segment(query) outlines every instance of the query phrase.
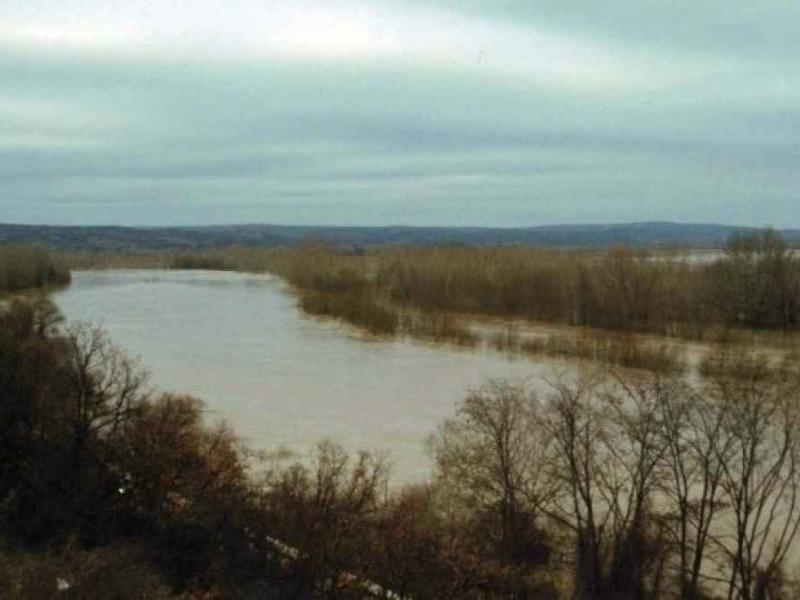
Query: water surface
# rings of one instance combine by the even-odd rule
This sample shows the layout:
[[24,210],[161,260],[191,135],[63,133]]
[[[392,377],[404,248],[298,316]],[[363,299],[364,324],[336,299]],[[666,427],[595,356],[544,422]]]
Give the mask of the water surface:
[[431,473],[424,442],[442,419],[450,416],[467,389],[493,378],[532,379],[550,372],[546,366],[526,360],[513,361],[496,352],[465,350],[404,340],[370,340],[345,326],[304,316],[282,282],[268,276],[198,271],[128,271],[74,272],[73,284],[53,297],[69,321],[89,321],[103,325],[115,343],[139,358],[159,389],[193,394],[206,401],[210,419],[224,418],[242,438],[258,449],[287,448],[304,455],[322,438],[333,439],[349,449],[389,450],[395,483],[421,480]]

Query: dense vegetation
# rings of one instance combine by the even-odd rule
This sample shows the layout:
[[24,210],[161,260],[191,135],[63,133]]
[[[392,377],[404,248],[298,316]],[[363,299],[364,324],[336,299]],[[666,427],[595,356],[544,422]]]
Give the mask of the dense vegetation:
[[150,391],[144,373],[99,330],[83,325],[64,327],[54,306],[43,298],[12,302],[0,314],[0,597],[50,599],[61,585],[63,598],[364,598],[368,597],[622,600],[699,599],[771,600],[797,598],[798,587],[789,568],[798,551],[796,539],[800,521],[800,374],[796,361],[717,352],[704,362],[705,382],[695,384],[676,376],[589,374],[557,379],[535,389],[500,381],[472,391],[430,439],[435,478],[428,484],[400,490],[388,488],[388,461],[376,454],[349,455],[331,442],[322,443],[312,461],[294,464],[275,454],[257,462],[223,426],[208,427],[198,400]]
[[7,245],[0,247],[0,293],[7,292],[15,292],[30,289],[47,287],[67,284],[70,280],[70,274],[68,269],[57,261],[44,249],[36,246]]
[[[351,255],[322,248],[306,248],[270,255],[265,266],[285,277],[299,289],[302,297],[349,295],[362,304],[393,303],[395,307],[412,307],[422,311],[472,314],[529,319],[627,332],[642,332],[700,338],[716,327],[790,330],[800,328],[800,259],[777,233],[769,231],[752,236],[738,235],[730,239],[721,258],[707,264],[616,247],[603,254],[520,248],[421,248],[380,251],[367,256]],[[332,309],[332,315],[348,318]]]

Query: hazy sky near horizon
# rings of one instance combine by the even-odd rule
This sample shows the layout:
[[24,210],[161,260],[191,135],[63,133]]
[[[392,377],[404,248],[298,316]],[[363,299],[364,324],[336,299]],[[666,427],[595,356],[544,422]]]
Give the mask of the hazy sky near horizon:
[[6,0],[0,15],[0,222],[67,224],[194,224],[221,223],[523,225],[664,220],[800,227],[800,2],[777,0],[679,2],[662,0],[588,2],[584,0],[416,0],[285,0]]

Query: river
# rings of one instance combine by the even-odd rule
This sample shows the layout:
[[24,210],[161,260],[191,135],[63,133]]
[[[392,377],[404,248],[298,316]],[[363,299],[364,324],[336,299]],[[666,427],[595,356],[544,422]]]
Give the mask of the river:
[[53,296],[69,322],[84,321],[102,325],[114,342],[136,357],[151,374],[151,383],[159,390],[193,394],[205,401],[210,421],[224,419],[248,445],[259,450],[287,449],[306,457],[320,440],[328,438],[352,451],[357,449],[389,451],[393,484],[417,482],[431,475],[431,462],[425,448],[425,441],[443,419],[447,418],[468,389],[495,377],[517,380],[537,379],[551,373],[549,364],[512,359],[490,350],[469,350],[406,340],[373,340],[335,322],[304,316],[283,281],[264,275],[198,271],[123,270],[74,272],[72,285]]

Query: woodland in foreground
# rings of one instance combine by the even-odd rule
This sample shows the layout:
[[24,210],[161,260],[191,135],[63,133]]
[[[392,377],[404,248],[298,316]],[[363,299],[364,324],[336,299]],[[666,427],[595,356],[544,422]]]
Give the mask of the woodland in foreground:
[[313,460],[301,463],[251,456],[225,427],[205,425],[199,400],[150,390],[145,374],[97,328],[63,325],[57,310],[44,298],[10,302],[0,314],[0,596],[7,598],[52,598],[96,598],[497,598],[623,600],[671,598],[759,600],[796,598],[797,531],[800,526],[800,379],[796,361],[718,352],[709,377],[701,381],[643,373],[585,373],[532,388],[496,381],[468,393],[452,418],[442,424],[429,440],[435,473],[429,483],[404,489],[390,488],[387,459],[368,453],[350,456],[330,441],[321,443]]

